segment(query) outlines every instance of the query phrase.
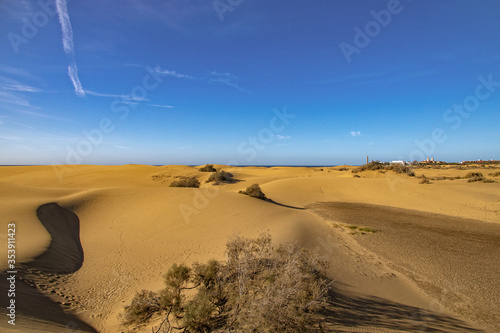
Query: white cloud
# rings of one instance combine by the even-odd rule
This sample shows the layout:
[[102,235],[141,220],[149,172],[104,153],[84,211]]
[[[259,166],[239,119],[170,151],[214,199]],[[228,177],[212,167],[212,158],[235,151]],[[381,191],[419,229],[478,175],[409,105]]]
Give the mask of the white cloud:
[[162,75],[192,80],[201,80],[210,83],[217,83],[226,85],[231,87],[245,92],[249,92],[249,91],[239,86],[235,81],[237,78],[237,76],[233,74],[225,72],[221,72],[213,71],[207,76],[207,75],[200,77],[196,77],[191,75],[179,73],[173,70],[167,70],[161,69],[158,65],[155,69],[155,73],[156,72]]
[[62,38],[63,48],[66,54],[70,55],[74,55],[73,34],[72,27],[67,9],[67,5],[66,0],[56,0],[56,6],[58,14],[59,21],[61,26],[62,34]]
[[30,86],[17,83],[13,84],[8,84],[0,85],[0,89],[11,91],[24,92],[41,92],[41,90]]
[[93,96],[109,98],[122,99],[122,103],[128,102],[132,103],[131,104],[144,101],[148,101],[148,99],[141,97],[136,96],[136,97],[130,95],[116,94],[101,93],[89,90],[84,90],[85,94],[91,95]]
[[3,103],[15,106],[27,108],[33,108],[33,107],[30,103],[27,98],[20,94],[14,93],[9,92],[0,90],[0,102]]
[[151,104],[150,104],[148,104],[149,106],[161,108],[166,108],[170,109],[175,107],[174,106],[168,105]]
[[0,72],[4,73],[18,77],[35,81],[40,81],[40,78],[37,77],[31,74],[25,70],[14,67],[9,66],[2,64],[0,64]]
[[85,93],[83,89],[80,81],[78,75],[78,70],[75,62],[73,61],[68,67],[68,74],[71,80],[74,87],[75,93],[78,97],[85,97]]
[[362,135],[360,131],[351,131],[350,134],[352,137],[357,137]]
[[70,55],[72,61],[68,67],[68,74],[71,81],[74,87],[75,93],[78,97],[85,97],[85,94],[78,76],[78,71],[74,57],[73,33],[69,15],[67,9],[67,5],[66,0],[56,0],[56,6],[58,14],[59,21],[61,26],[63,50],[69,57]]
[[279,140],[290,139],[292,138],[290,136],[276,135],[276,136]]
[[172,76],[178,78],[195,79],[193,76],[179,73],[173,70],[163,70],[159,67],[157,66],[155,69],[156,72],[160,74],[168,76]]
[[209,80],[210,83],[221,83],[245,92],[249,92],[249,91],[241,87],[233,81],[237,80],[237,76],[233,74],[229,73],[226,72],[222,73],[216,71],[212,71],[211,73],[211,77]]

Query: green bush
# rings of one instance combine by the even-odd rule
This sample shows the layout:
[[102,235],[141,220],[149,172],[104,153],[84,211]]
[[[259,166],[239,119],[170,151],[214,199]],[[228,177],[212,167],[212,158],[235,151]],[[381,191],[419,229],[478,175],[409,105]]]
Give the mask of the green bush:
[[215,185],[219,185],[225,182],[229,182],[233,181],[233,176],[232,174],[222,170],[220,171],[219,171],[212,173],[206,181],[207,183],[212,182],[214,182]]
[[188,187],[197,188],[200,186],[200,182],[194,177],[185,177],[178,180],[174,181],[170,184],[170,187]]
[[199,171],[204,172],[215,172],[217,171],[216,168],[214,168],[213,164],[208,164],[204,166],[200,168],[199,167]]
[[[318,313],[326,301],[326,296],[331,284],[324,273],[326,265],[314,255],[294,244],[273,245],[271,238],[268,234],[264,234],[255,239],[235,237],[226,243],[227,260],[223,262],[212,260],[205,264],[196,263],[189,267],[182,265],[173,265],[165,276],[165,287],[161,292],[161,306],[157,306],[158,302],[154,293],[143,291],[146,299],[154,299],[155,308],[141,307],[138,312],[148,314],[141,317],[132,312],[133,305],[125,306],[125,318],[131,316],[135,319],[124,323],[138,323],[147,321],[150,317],[152,309],[164,316],[160,327],[154,327],[152,331],[173,332],[240,332],[244,333],[257,332],[269,333],[274,332],[302,332],[311,331],[315,326]],[[137,302],[135,297],[131,303]]]
[[249,196],[263,200],[268,200],[268,199],[262,191],[259,185],[258,184],[254,184],[250,186],[244,191],[239,191],[240,194],[244,194]]

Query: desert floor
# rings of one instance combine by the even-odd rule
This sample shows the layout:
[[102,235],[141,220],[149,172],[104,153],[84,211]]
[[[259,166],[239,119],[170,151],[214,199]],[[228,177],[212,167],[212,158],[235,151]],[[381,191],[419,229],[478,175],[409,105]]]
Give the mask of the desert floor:
[[[223,260],[226,240],[234,234],[253,237],[267,230],[276,242],[298,242],[329,262],[329,276],[335,281],[323,328],[336,332],[500,332],[500,177],[487,175],[500,171],[500,167],[477,167],[467,170],[450,167],[415,169],[417,178],[392,172],[366,171],[353,175],[351,167],[316,168],[288,167],[238,167],[216,166],[234,174],[235,182],[218,186],[205,183],[210,173],[199,172],[198,167],[126,165],[120,166],[0,166],[0,237],[6,245],[9,222],[16,224],[16,325],[9,325],[5,313],[0,323],[0,330],[7,332],[126,332],[132,329],[121,325],[119,315],[137,291],[142,289],[159,290],[164,282],[162,276],[173,263],[203,262],[212,258]],[[0,307],[7,310],[7,246],[2,246],[6,253],[0,255]],[[200,188],[172,188],[169,183],[184,176],[196,176],[202,184]],[[257,182],[272,202],[263,201],[237,193]],[[446,177],[464,176],[471,171],[480,172],[496,183],[470,182],[465,179],[442,179]],[[420,184],[422,174],[431,179],[430,184]],[[147,326],[139,331],[152,331]]]

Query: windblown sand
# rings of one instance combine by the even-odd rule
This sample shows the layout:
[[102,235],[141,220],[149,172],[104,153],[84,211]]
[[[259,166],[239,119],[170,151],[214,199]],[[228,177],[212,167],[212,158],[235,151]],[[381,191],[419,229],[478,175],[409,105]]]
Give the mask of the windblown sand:
[[[122,166],[66,166],[0,167],[0,213],[2,217],[1,238],[6,240],[7,223],[16,223],[17,264],[20,269],[16,293],[17,310],[16,327],[9,326],[5,315],[0,324],[1,331],[38,332],[58,332],[79,331],[120,332],[129,329],[120,325],[119,314],[137,291],[143,289],[159,290],[162,286],[162,276],[172,263],[224,259],[225,243],[230,235],[256,236],[259,232],[268,230],[276,242],[296,241],[330,262],[329,274],[335,281],[324,325],[326,331],[353,332],[439,331],[448,332],[500,331],[499,309],[500,225],[500,183],[470,183],[465,180],[435,180],[428,184],[419,184],[419,179],[393,173],[365,172],[355,179],[350,170],[339,172],[337,168],[246,168],[222,167],[235,175],[236,182],[220,186],[203,183],[209,174],[200,172],[195,167],[126,165]],[[266,195],[278,204],[261,201],[237,193],[253,183],[258,183]],[[428,177],[464,176],[469,170],[445,169],[417,170],[417,177],[423,173]],[[199,189],[167,187],[172,181],[184,176],[196,176],[203,184]],[[7,287],[3,275],[0,282],[0,304],[5,310]],[[378,232],[361,234],[345,225],[375,228]],[[0,266],[4,272],[7,266],[6,252],[0,259]],[[495,169],[474,169],[486,175]]]

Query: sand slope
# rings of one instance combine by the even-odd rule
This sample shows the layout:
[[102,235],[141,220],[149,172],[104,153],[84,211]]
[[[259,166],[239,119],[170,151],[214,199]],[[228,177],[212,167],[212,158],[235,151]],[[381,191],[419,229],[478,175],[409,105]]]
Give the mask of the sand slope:
[[[144,289],[158,290],[162,287],[162,276],[172,263],[202,261],[212,258],[223,259],[225,243],[228,237],[236,233],[246,236],[256,236],[260,231],[269,230],[276,241],[298,241],[332,262],[331,274],[337,281],[339,303],[346,315],[351,311],[351,317],[329,323],[338,330],[348,330],[354,323],[356,302],[366,305],[367,313],[383,309],[388,315],[397,305],[407,310],[398,313],[400,325],[409,331],[423,323],[419,316],[429,311],[434,313],[432,298],[422,292],[414,282],[392,267],[389,260],[360,244],[348,234],[331,227],[325,219],[304,208],[317,202],[348,202],[376,204],[480,220],[484,223],[500,223],[500,184],[468,183],[464,180],[436,182],[430,185],[420,185],[417,180],[402,175],[367,172],[355,179],[349,171],[339,171],[334,168],[224,168],[235,175],[236,183],[216,187],[202,182],[209,176],[193,167],[169,166],[160,167],[129,165],[125,166],[65,166],[64,176],[52,167],[0,167],[0,212],[3,224],[15,222],[18,226],[18,263],[25,263],[36,258],[43,259],[47,250],[57,245],[52,244],[54,234],[46,229],[37,217],[36,210],[46,203],[54,203],[75,213],[80,223],[79,236],[84,257],[81,267],[72,273],[59,276],[43,276],[36,291],[51,300],[61,311],[81,321],[71,320],[81,329],[88,329],[84,322],[101,332],[117,332],[124,329],[120,324],[118,315],[137,290]],[[463,316],[444,308],[436,317],[443,319],[432,324],[435,330],[453,331],[460,327],[480,327]],[[379,315],[376,326],[360,319],[357,330],[365,326],[367,331],[390,331],[397,328],[388,317]],[[170,188],[167,184],[181,176],[197,176],[203,184],[200,189]],[[253,183],[259,183],[267,196],[278,204],[260,201],[237,193]],[[18,319],[27,327],[37,321],[36,317]],[[6,258],[1,256],[0,267],[6,268]],[[40,313],[39,317],[51,320],[50,316]],[[53,321],[54,331],[61,326]],[[80,253],[77,244],[72,253]],[[418,313],[409,319],[410,313]]]

